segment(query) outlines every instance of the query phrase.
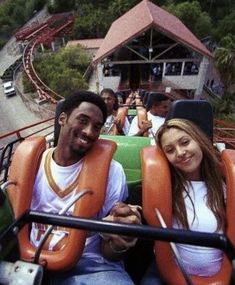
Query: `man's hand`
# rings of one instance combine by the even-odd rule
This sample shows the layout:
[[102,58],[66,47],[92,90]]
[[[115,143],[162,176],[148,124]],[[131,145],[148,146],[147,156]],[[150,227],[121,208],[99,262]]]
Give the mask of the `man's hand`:
[[142,210],[141,206],[136,205],[126,204],[121,202],[117,202],[111,210],[110,212],[110,216],[111,216],[114,222],[127,223],[137,224],[141,224],[141,216],[140,211]]
[[[105,242],[103,248],[104,255],[110,260],[114,260],[119,259],[120,254],[126,251],[131,247],[132,247],[136,244],[137,238],[130,237],[117,235],[113,234],[101,234]],[[140,211],[143,209],[139,206],[121,203],[116,203],[112,209],[109,215],[102,220],[121,223],[137,224],[141,224],[141,216]]]

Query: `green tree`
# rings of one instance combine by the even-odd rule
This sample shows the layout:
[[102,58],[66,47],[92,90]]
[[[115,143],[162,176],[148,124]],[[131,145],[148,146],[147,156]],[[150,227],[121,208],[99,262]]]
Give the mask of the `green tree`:
[[191,31],[198,37],[201,38],[207,36],[211,34],[212,27],[211,20],[208,14],[207,13],[202,11],[200,4],[198,1],[194,1],[190,2],[187,1],[182,3],[176,4],[172,3],[164,8],[173,14],[181,20],[189,29]]
[[55,73],[53,77],[53,79],[50,83],[50,87],[59,94],[63,96],[63,97],[67,97],[69,95],[74,91],[78,89],[88,89],[88,83],[84,81],[81,74],[77,72],[76,74],[74,70],[75,69],[70,69],[68,68],[63,71],[63,73]]
[[196,21],[195,26],[195,35],[199,36],[198,37],[198,38],[202,38],[211,34],[212,28],[211,18],[209,16],[206,12],[202,12],[199,16],[198,21]]
[[33,13],[35,10],[39,10],[44,6],[47,1],[45,0],[15,0],[13,1],[7,1],[1,2],[0,7],[0,39],[10,38],[14,32],[24,24],[32,17]]
[[33,85],[29,80],[28,77],[24,71],[23,73],[22,79],[23,85],[23,89],[24,93],[31,93],[36,92],[36,91]]
[[215,63],[220,73],[221,77],[222,80],[225,86],[225,90],[229,90],[227,89],[234,83],[235,79],[235,36],[230,34],[226,36],[221,40],[221,41],[218,48],[216,48],[214,53]]
[[139,2],[139,0],[115,0],[113,1],[80,1],[79,0],[80,4],[77,9],[79,10],[78,16],[75,22],[74,29],[74,37],[79,38],[86,38],[105,37],[106,34],[112,22],[122,15],[131,8]]
[[213,108],[214,117],[218,119],[227,120],[235,123],[234,107],[235,109],[234,102],[235,92],[225,92],[222,98],[210,98],[209,100]]
[[215,28],[214,36],[217,42],[219,42],[221,38],[228,34],[230,34],[235,35],[235,10],[232,11],[232,12],[226,15],[223,19],[219,21],[216,30]]
[[76,2],[75,0],[65,0],[67,1],[61,0],[52,1],[55,3],[51,4],[51,3],[48,5],[48,9],[50,13],[56,13],[67,12],[73,10],[75,6]]
[[[105,10],[103,10],[99,8],[93,6],[93,4],[85,4],[80,7],[79,14],[76,19],[74,25],[74,37],[77,38],[96,38],[105,37],[105,35],[109,27],[110,21]],[[92,10],[92,15],[91,13]]]
[[108,7],[108,13],[111,17],[110,18],[114,20],[121,16],[127,11],[129,10],[139,2],[141,1],[131,0],[116,0],[111,2]]
[[88,89],[88,84],[83,77],[83,75],[87,68],[90,62],[90,58],[84,49],[80,47],[74,47],[72,48],[61,48],[58,52],[50,53],[46,53],[42,54],[36,58],[33,63],[35,69],[40,79],[48,86],[57,93],[63,96],[67,96],[73,91],[77,89]]
[[233,9],[235,2],[234,0],[222,0],[224,1],[218,0],[201,0],[199,1],[203,10],[208,12],[208,13],[211,17],[212,18],[214,23],[215,23],[221,19],[222,19],[233,10]]

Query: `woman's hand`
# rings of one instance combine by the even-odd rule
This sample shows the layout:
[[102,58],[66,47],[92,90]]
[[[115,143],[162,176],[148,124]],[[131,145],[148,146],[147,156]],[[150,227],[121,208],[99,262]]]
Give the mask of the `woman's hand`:
[[[130,237],[117,235],[113,234],[102,234],[103,240],[103,245],[102,247],[104,256],[108,259],[112,261],[120,259],[120,255],[125,252],[136,244],[137,238]],[[133,224],[141,224],[141,216],[140,211],[143,209],[139,206],[135,205],[126,204],[119,202],[121,203],[116,203],[110,212],[110,214],[102,220],[113,222]]]

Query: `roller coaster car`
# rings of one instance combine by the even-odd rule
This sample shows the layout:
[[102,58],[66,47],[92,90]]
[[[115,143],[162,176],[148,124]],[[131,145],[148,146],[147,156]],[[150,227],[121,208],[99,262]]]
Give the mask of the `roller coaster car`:
[[[85,170],[79,180],[79,189],[91,189],[93,195],[87,194],[75,203],[74,216],[88,218],[92,217],[100,210],[105,194],[105,185],[109,163],[112,157],[119,161],[124,167],[130,192],[142,182],[143,190],[143,214],[149,225],[156,227],[160,226],[155,216],[155,208],[159,209],[168,227],[171,226],[171,191],[169,171],[166,161],[156,146],[149,146],[149,138],[143,138],[119,136],[101,136],[96,145],[89,153],[84,163]],[[21,219],[30,207],[33,184],[41,156],[46,147],[45,137],[32,137],[23,141],[17,148],[13,156],[9,176],[9,184],[6,189],[16,222],[7,221],[14,230],[15,223]],[[28,224],[23,224],[21,230],[16,231],[19,247],[20,259],[31,264],[36,261],[48,270],[56,271],[70,268],[77,262],[82,252],[86,237],[86,232],[83,228],[78,230],[73,227],[69,230],[69,234],[62,247],[54,251],[43,249],[39,251],[32,246],[29,240],[30,223],[33,221],[25,219]],[[235,153],[231,150],[225,150],[222,154],[223,165],[227,186],[227,208],[228,226],[226,232],[227,237],[235,244],[235,228],[232,224],[235,208]],[[155,248],[157,253],[156,260],[162,276],[168,284],[181,285],[186,284],[180,272],[174,263],[171,251],[167,243],[156,241]],[[195,285],[222,285],[229,284],[232,267],[225,255],[220,272],[211,278],[192,278]],[[0,242],[6,228],[6,224],[2,225],[3,214],[1,214]],[[97,182],[90,178],[90,172],[95,177],[99,178]],[[0,258],[6,260],[0,250]],[[128,224],[128,231],[132,230],[132,226]],[[50,224],[51,219],[45,220]],[[3,263],[0,261],[0,270]],[[40,283],[27,283],[29,284],[41,284]],[[38,267],[39,273],[42,267]],[[39,256],[35,260],[35,255]]]

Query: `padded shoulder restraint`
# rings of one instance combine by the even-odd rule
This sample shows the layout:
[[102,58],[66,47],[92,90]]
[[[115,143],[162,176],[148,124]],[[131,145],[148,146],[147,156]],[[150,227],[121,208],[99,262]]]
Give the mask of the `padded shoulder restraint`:
[[234,223],[231,222],[234,221],[235,205],[235,150],[228,149],[224,149],[226,150],[223,150],[221,156],[226,183],[226,212],[228,223],[226,231],[226,235],[235,247],[235,228]]
[[[127,115],[128,111],[128,107],[119,107],[118,109],[115,117],[118,119],[120,119],[120,123],[121,129],[122,129],[125,123],[125,119]],[[116,125],[115,123],[110,133],[108,134],[115,135],[120,135],[120,134],[117,129]]]
[[[92,217],[100,210],[105,198],[105,193],[109,167],[113,154],[116,149],[116,145],[113,141],[99,139],[85,157],[78,184],[78,189],[92,189],[93,195],[86,195],[76,202],[73,215],[86,218]],[[9,186],[8,193],[14,211],[15,219],[23,213],[30,207],[32,196],[32,190],[42,154],[46,147],[46,143],[44,137],[35,137],[27,139],[20,144],[16,150],[13,157],[9,177],[9,179],[15,181],[16,185]],[[80,257],[84,247],[86,236],[86,231],[71,229],[64,247],[62,249],[55,251],[42,250],[40,257],[40,262],[50,270],[65,270],[76,264]],[[18,235],[21,258],[27,261],[32,261],[35,254],[35,249],[31,244],[29,240],[29,226],[25,225]],[[93,179],[95,177],[98,179]]]
[[[160,149],[155,146],[150,146],[142,149],[141,154],[142,184],[143,213],[146,220],[151,226],[162,227],[155,215],[155,208],[159,209],[168,227],[172,228],[172,205],[171,182],[170,172],[167,160]],[[225,233],[235,246],[235,229],[234,224],[235,202],[235,150],[225,150],[222,154],[222,159],[224,164],[225,170],[227,190],[227,206],[226,204],[227,220],[228,226]],[[169,285],[187,285],[182,274],[175,263],[171,249],[167,242],[155,241],[155,257],[158,270],[164,282]],[[206,277],[190,276],[194,285],[229,285],[232,267],[226,256],[224,255],[220,271],[212,277]]]
[[[143,123],[141,122],[146,121],[148,120],[147,116],[147,112],[145,108],[146,107],[141,106],[137,106],[136,109],[138,121],[138,127],[141,128]],[[142,135],[146,137],[148,136],[148,131],[147,131]]]

